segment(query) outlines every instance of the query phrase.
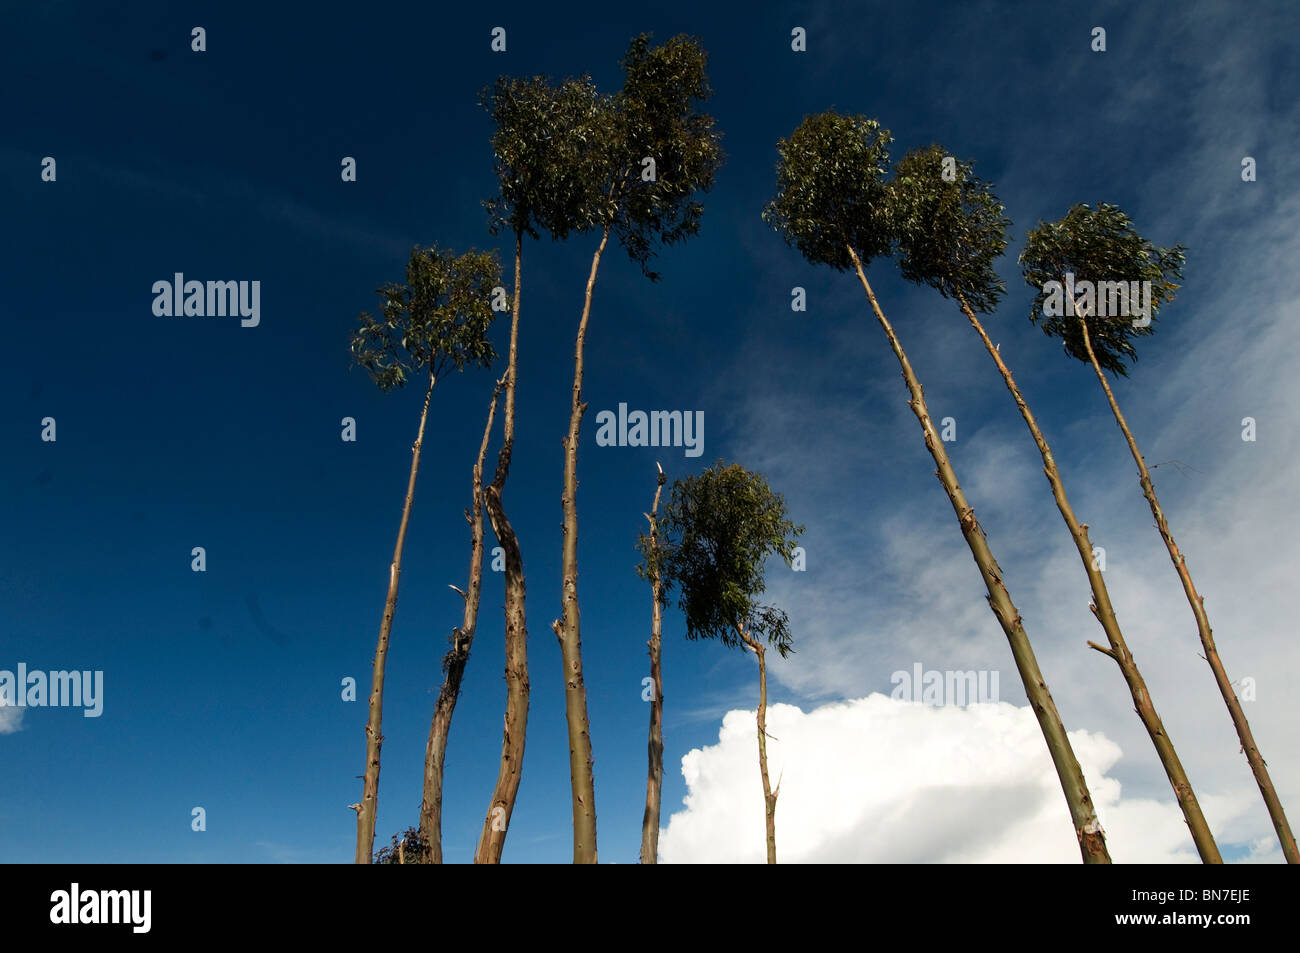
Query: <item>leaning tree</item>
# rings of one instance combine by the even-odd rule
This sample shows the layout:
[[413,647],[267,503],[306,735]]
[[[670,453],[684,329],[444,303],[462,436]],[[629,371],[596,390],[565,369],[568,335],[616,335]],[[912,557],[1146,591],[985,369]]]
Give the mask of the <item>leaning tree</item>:
[[1006,289],[992,265],[1007,247],[1006,230],[1010,223],[990,184],[975,176],[972,167],[937,144],[908,152],[895,166],[895,175],[889,186],[890,212],[898,245],[900,271],[907,280],[930,286],[958,304],[1000,372],[1038,448],[1056,504],[1072,536],[1094,595],[1090,609],[1104,630],[1110,648],[1089,644],[1115,660],[1128,686],[1138,714],[1151,739],[1172,786],[1203,862],[1218,863],[1222,861],[1189,779],[1157,713],[1144,680],[1122,634],[1086,525],[1079,522],[1069,501],[1050,447],[1000,352],[974,312],[992,312]]
[[352,807],[357,813],[356,864],[372,863],[382,740],[382,708],[386,656],[397,600],[403,549],[413,501],[430,400],[437,381],[446,372],[472,366],[490,367],[496,356],[487,334],[495,314],[490,303],[491,292],[500,283],[500,263],[495,253],[473,250],[458,256],[444,249],[415,247],[408,261],[405,284],[388,283],[377,290],[383,302],[379,316],[362,313],[350,344],[355,363],[365,369],[383,392],[401,388],[412,374],[428,373],[428,382],[420,417],[389,575],[387,591],[374,660],[366,735],[366,755],[362,801]]
[[881,308],[863,269],[874,258],[890,255],[894,238],[885,180],[891,136],[876,120],[829,111],[807,117],[791,136],[778,142],[778,193],[763,215],[812,264],[825,264],[841,272],[853,267],[899,365],[910,394],[909,405],[920,423],[925,441],[987,590],[989,605],[1008,639],[1025,691],[1040,725],[1069,806],[1083,860],[1087,863],[1110,863],[1104,837],[1087,785],[1022,623],[985,536],[963,492],[929,413],[920,383],[893,328]]
[[718,638],[725,646],[751,649],[758,659],[760,695],[757,713],[758,758],[764,797],[767,863],[776,864],[775,811],[779,788],[770,784],[766,744],[767,687],[765,653],[769,644],[784,658],[792,651],[792,638],[786,614],[778,608],[758,602],[765,589],[765,565],[769,556],[776,555],[791,565],[798,537],[805,531],[787,518],[784,497],[771,489],[763,477],[736,464],[726,465],[720,460],[701,474],[675,481],[654,541],[642,540],[642,551],[647,566],[656,569],[665,590],[674,587],[679,591],[679,606],[685,615],[687,639]]
[[[1288,863],[1300,863],[1300,853],[1263,758],[1256,745],[1249,724],[1219,656],[1210,623],[1183,556],[1172,535],[1141,452],[1104,373],[1127,377],[1128,363],[1138,358],[1134,340],[1153,334],[1157,311],[1174,298],[1185,261],[1184,247],[1158,248],[1135,231],[1128,216],[1115,205],[1099,203],[1096,208],[1076,203],[1059,222],[1041,223],[1029,233],[1020,261],[1026,282],[1037,291],[1030,317],[1047,335],[1062,339],[1067,355],[1091,365],[1137,466],[1140,485],[1194,615],[1203,649],[1267,808]],[[1134,296],[1141,296],[1142,308],[1135,307]],[[1144,312],[1134,321],[1132,312]]]

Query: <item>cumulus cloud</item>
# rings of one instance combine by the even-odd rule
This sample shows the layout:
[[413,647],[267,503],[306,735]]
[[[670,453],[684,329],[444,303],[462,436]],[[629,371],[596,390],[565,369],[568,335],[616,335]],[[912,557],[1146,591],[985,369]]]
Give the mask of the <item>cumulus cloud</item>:
[[[938,708],[877,694],[808,711],[787,704],[769,706],[769,764],[772,783],[780,783],[776,814],[777,856],[781,862],[858,863],[862,862],[1077,863],[1080,857],[1064,797],[1032,710],[1002,702]],[[718,744],[691,750],[680,763],[688,790],[683,809],[672,815],[659,840],[663,863],[765,861],[764,810],[757,756],[756,725],[753,711],[729,711],[723,719]],[[1121,784],[1107,773],[1122,759],[1119,746],[1100,733],[1081,730],[1070,733],[1116,862],[1193,863],[1199,861],[1173,796],[1163,800],[1122,797]],[[1245,808],[1244,798],[1203,797],[1207,813],[1234,817]],[[1270,860],[1262,841],[1250,860]]]

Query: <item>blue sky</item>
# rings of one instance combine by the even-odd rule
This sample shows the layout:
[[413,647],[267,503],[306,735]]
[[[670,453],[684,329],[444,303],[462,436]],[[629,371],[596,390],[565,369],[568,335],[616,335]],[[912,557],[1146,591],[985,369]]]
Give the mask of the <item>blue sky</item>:
[[[1260,681],[1249,715],[1285,803],[1300,804],[1300,736],[1287,686],[1300,672],[1287,593],[1298,554],[1288,485],[1300,460],[1289,418],[1296,404],[1297,15],[1286,3],[1258,5],[1246,16],[1212,4],[758,4],[740,15],[697,7],[437,7],[315,5],[308,16],[241,2],[178,10],[50,2],[10,12],[0,47],[8,94],[0,153],[3,488],[0,498],[0,668],[104,670],[104,715],[31,708],[1,733],[0,858],[8,861],[349,862],[354,846],[370,665],[423,388],[384,395],[349,360],[348,337],[380,282],[400,280],[411,245],[494,247],[480,202],[495,191],[488,118],[476,95],[499,74],[590,75],[611,92],[630,36],[697,34],[710,55],[711,105],[727,154],[698,237],[661,255],[654,285],[619,251],[606,256],[594,296],[579,466],[580,595],[602,861],[636,862],[644,797],[649,591],[632,570],[659,459],[672,479],[724,457],[765,473],[807,529],[808,572],[771,568],[771,597],[790,612],[798,652],[771,665],[771,700],[809,710],[890,690],[895,669],[999,669],[1004,703],[1024,709],[1013,665],[909,411],[897,367],[852,278],[806,264],[758,219],[774,188],[775,143],[807,114],[830,108],[876,116],[896,137],[891,156],[938,140],[994,182],[1015,226],[1000,268],[1009,295],[988,324],[1052,442],[1074,505],[1109,553],[1111,591],[1130,642],[1228,856],[1267,856],[1268,823],[1195,640],[1195,630],[1094,377],[1027,321],[1031,295],[1014,266],[1026,229],[1080,201],[1118,203],[1157,245],[1187,244],[1186,284],[1117,393],[1152,464],[1176,458],[1195,470],[1156,469],[1158,490],[1207,603],[1230,674]],[[1087,613],[1087,588],[1012,402],[952,302],[904,283],[883,260],[869,274],[922,379],[933,414],[958,420],[950,455],[993,544],[1069,729],[1103,734],[1118,753],[1104,769],[1117,830],[1133,827],[1118,788],[1168,822],[1172,798],[1116,670],[1083,643],[1101,634]],[[550,623],[559,613],[560,493],[574,333],[595,236],[525,245],[517,446],[505,499],[522,547],[527,582],[532,702],[523,779],[504,861],[568,861],[572,844],[561,672]],[[377,846],[418,819],[424,746],[447,633],[457,623],[469,541],[462,513],[493,376],[480,370],[440,382],[434,396],[389,656]],[[497,771],[504,697],[500,574],[490,573],[447,761],[444,839],[447,861],[470,860]],[[724,716],[757,704],[754,660],[716,645],[685,642],[677,610],[666,613],[664,826],[683,806],[682,756],[718,750]],[[196,279],[261,281],[261,320],[155,317],[150,286],[178,271]],[[628,408],[704,411],[705,452],[595,446],[596,412]],[[762,817],[756,769],[708,796]],[[916,803],[913,775],[882,759],[864,782]],[[1175,822],[1170,839],[1118,858],[1187,859]],[[1064,807],[1047,792],[1042,809],[1070,836]],[[807,288],[808,312],[790,312],[791,287]],[[341,157],[357,157],[357,182],[340,182]],[[1239,439],[1244,416],[1260,421],[1256,444]],[[492,27],[507,28],[507,53],[489,50]],[[733,844],[702,841],[704,856],[727,858]],[[792,27],[807,28],[807,53],[790,51]],[[207,29],[207,52],[190,51],[191,27]],[[207,572],[191,572],[191,547],[206,547]],[[355,704],[339,699],[345,676],[362,686]],[[57,182],[40,181],[42,157],[56,157]],[[357,442],[340,440],[342,417],[357,419]],[[1257,159],[1258,181],[1241,181],[1242,157]],[[1107,52],[1090,49],[1093,26],[1107,29]],[[40,440],[43,417],[57,420],[57,442]],[[207,831],[190,830],[193,807],[206,809]],[[845,744],[881,726],[844,726]]]

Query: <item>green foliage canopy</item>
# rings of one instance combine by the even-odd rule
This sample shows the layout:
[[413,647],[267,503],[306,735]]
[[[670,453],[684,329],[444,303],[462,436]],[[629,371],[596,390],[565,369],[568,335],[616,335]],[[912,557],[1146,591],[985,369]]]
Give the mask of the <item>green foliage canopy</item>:
[[496,126],[491,141],[499,184],[499,195],[485,202],[493,235],[505,228],[537,239],[539,227],[549,232],[555,240],[563,240],[572,231],[584,232],[600,224],[607,202],[602,190],[615,157],[611,153],[612,101],[599,93],[588,75],[554,84],[544,76],[522,79],[502,76],[480,94],[480,104],[491,114]]
[[1042,311],[1047,294],[1042,288],[1047,281],[1063,281],[1065,273],[1072,272],[1076,284],[1080,281],[1151,281],[1151,324],[1135,327],[1131,320],[1087,316],[1089,337],[1100,367],[1120,376],[1127,376],[1126,362],[1138,358],[1132,339],[1154,333],[1154,325],[1159,308],[1174,299],[1185,261],[1184,247],[1158,248],[1141,236],[1121,208],[1100,202],[1095,209],[1083,203],[1074,205],[1060,221],[1040,224],[1030,231],[1019,260],[1026,283],[1037,290],[1029,318],[1050,336],[1061,338],[1069,355],[1088,364],[1089,360],[1078,318],[1068,306],[1062,316],[1047,316]]
[[[661,276],[648,268],[657,245],[670,246],[698,233],[703,207],[694,193],[710,190],[724,158],[714,118],[696,107],[712,95],[706,73],[707,55],[695,38],[679,34],[659,46],[651,46],[649,33],[634,37],[621,63],[625,76],[623,89],[612,99],[612,127],[615,161],[607,185],[610,198],[608,223],[630,256],[653,281]],[[644,158],[653,158],[656,167],[653,181],[642,176]]]
[[[537,237],[539,227],[561,241],[573,232],[610,229],[648,278],[661,277],[648,266],[659,246],[674,244],[698,233],[703,207],[694,195],[711,189],[723,157],[713,117],[697,109],[711,94],[706,72],[707,56],[696,39],[681,35],[652,47],[648,33],[634,37],[621,64],[625,75],[624,87],[613,96],[600,94],[588,76],[555,84],[541,76],[525,79],[502,77],[479,97],[497,124],[492,140],[500,193],[486,202],[494,234],[506,228]],[[654,178],[643,177],[643,159],[654,159]]]
[[487,335],[496,314],[491,307],[491,291],[501,283],[501,268],[497,253],[473,250],[459,256],[436,247],[413,249],[406,268],[406,284],[389,283],[376,290],[381,298],[380,316],[362,313],[350,344],[354,361],[367,371],[382,391],[403,386],[410,374],[426,367],[435,378],[451,367],[461,371],[466,365],[490,367],[497,355]]
[[888,211],[887,191],[883,179],[888,167],[888,146],[893,137],[875,121],[860,115],[845,116],[829,111],[806,117],[788,139],[778,140],[778,194],[763,211],[763,218],[810,262],[825,264],[842,271],[852,264],[846,246],[852,246],[865,266],[871,259],[890,255],[892,237]]
[[770,489],[764,478],[736,464],[726,465],[720,460],[700,475],[676,480],[659,523],[660,545],[652,551],[645,536],[640,541],[643,574],[652,566],[660,569],[665,591],[672,585],[680,591],[679,606],[685,614],[688,639],[717,637],[729,648],[743,644],[735,627],[743,626],[752,637],[770,642],[784,658],[792,649],[792,638],[786,613],[756,599],[765,590],[764,569],[768,555],[777,554],[790,566],[798,537],[806,528],[794,525],[787,517],[784,497]]
[[899,266],[904,279],[920,284],[928,284],[947,298],[963,297],[973,310],[984,312],[993,311],[1005,290],[1005,283],[999,278],[992,264],[1007,246],[1006,230],[1011,224],[990,185],[974,175],[973,164],[953,158],[951,183],[944,178],[944,161],[950,155],[941,145],[911,150],[895,165],[895,174],[888,187],[889,213],[900,257]]

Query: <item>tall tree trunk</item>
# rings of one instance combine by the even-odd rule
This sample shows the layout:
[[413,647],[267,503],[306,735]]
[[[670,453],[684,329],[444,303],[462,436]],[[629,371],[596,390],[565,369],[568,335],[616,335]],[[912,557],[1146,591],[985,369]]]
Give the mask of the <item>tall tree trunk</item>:
[[989,605],[1007,637],[1028,698],[1038,720],[1068,803],[1084,863],[1111,863],[1103,833],[1081,769],[1022,624],[1021,617],[1011,598],[972,508],[968,504],[929,415],[921,386],[892,327],[879,306],[855,250],[848,245],[848,251],[872,308],[894,351],[910,394],[909,405],[922,427],[927,448],[936,463],[938,476],[956,513],[961,529],[987,588]]
[[1110,657],[1117,663],[1128,686],[1137,712],[1153,743],[1172,786],[1203,863],[1218,863],[1222,861],[1187,776],[1157,713],[1144,680],[1122,634],[1101,571],[1097,568],[1087,526],[1079,522],[1068,500],[1051,450],[1006,365],[964,297],[958,293],[959,304],[996,364],[1028,427],[1042,457],[1044,469],[1059,511],[1071,533],[1088,577],[1093,597],[1090,609],[1103,628],[1109,643],[1109,649],[1089,642],[1089,646]]
[[503,550],[505,569],[505,676],[507,692],[501,761],[498,777],[474,858],[475,863],[499,863],[520,783],[526,739],[526,726],[530,695],[527,654],[527,634],[525,604],[526,588],[518,539],[504,510],[503,493],[511,462],[515,432],[515,403],[519,317],[521,296],[521,262],[522,232],[516,229],[515,258],[515,280],[502,443],[492,483],[485,489],[485,503],[494,533]]
[[362,801],[355,807],[358,822],[355,862],[359,864],[373,863],[373,845],[377,808],[377,797],[382,740],[382,708],[386,655],[397,602],[400,570],[405,537],[412,505],[429,405],[436,378],[431,374],[420,418],[417,436],[412,448],[412,463],[390,572],[388,590],[373,665],[372,689],[369,699],[369,713],[366,728],[366,759]]
[[[652,614],[651,639],[647,642],[650,657],[651,703],[648,746],[648,768],[646,806],[643,817],[642,840],[640,859],[643,864],[657,864],[657,849],[660,817],[663,768],[663,702],[661,656],[662,610],[662,582],[657,564],[651,564]],[[650,527],[650,552],[657,551],[658,543],[657,526],[657,511],[666,477],[660,466],[651,512],[646,514]]]
[[776,864],[775,822],[774,821],[777,798],[779,794],[779,783],[777,790],[773,790],[770,783],[766,745],[766,714],[767,702],[765,656],[765,647],[738,624],[737,630],[743,642],[755,652],[758,660],[760,681],[760,699],[757,714],[757,729],[760,773],[762,782],[765,806],[765,820],[767,864]]
[[596,822],[592,750],[581,656],[580,617],[577,593],[578,562],[577,557],[577,453],[581,420],[587,406],[581,399],[585,339],[590,313],[594,284],[610,230],[606,227],[593,257],[575,344],[575,366],[569,427],[564,443],[565,461],[562,503],[564,517],[562,563],[562,620],[554,621],[553,628],[560,643],[565,679],[566,718],[569,738],[574,850],[574,863],[597,863]]
[[[1279,838],[1287,863],[1300,863],[1300,854],[1263,759],[1256,746],[1247,720],[1219,658],[1201,596],[1197,593],[1183,556],[1173,538],[1155,492],[1152,480],[1140,451],[1093,351],[1086,321],[1082,315],[1080,321],[1085,346],[1092,366],[1104,391],[1113,414],[1124,435],[1139,472],[1141,487],[1194,614],[1205,655],[1225,702]],[[1204,849],[1201,857],[1208,862],[1222,863],[1215,847],[1213,860],[1207,859]],[[1207,827],[1203,835],[1210,848],[1214,846]],[[1197,836],[1197,828],[1192,826],[1193,836]]]
[[423,796],[420,819],[420,838],[426,849],[425,863],[442,864],[441,825],[445,757],[450,727],[475,633],[480,602],[484,545],[482,472],[502,382],[498,381],[494,389],[480,447],[472,473],[472,505],[466,516],[471,528],[471,554],[466,591],[462,593],[464,604],[462,624],[451,633],[451,647],[442,660],[444,682],[435,705],[426,751]]

